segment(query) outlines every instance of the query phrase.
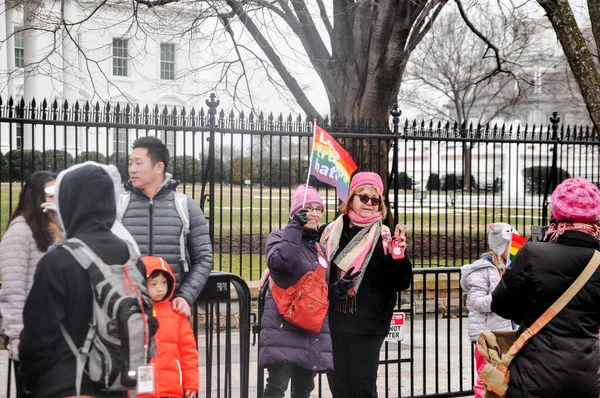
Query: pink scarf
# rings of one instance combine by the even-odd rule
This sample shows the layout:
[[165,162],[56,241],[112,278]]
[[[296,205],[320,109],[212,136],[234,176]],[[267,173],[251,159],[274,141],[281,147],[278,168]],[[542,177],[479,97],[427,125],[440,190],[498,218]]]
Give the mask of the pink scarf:
[[[354,312],[356,305],[355,296],[359,289],[364,276],[364,272],[371,258],[375,248],[375,244],[379,236],[382,236],[384,249],[387,254],[387,245],[391,238],[391,233],[388,227],[382,224],[381,213],[375,213],[368,217],[362,217],[350,210],[348,213],[351,223],[362,228],[356,236],[338,253],[339,242],[343,229],[343,215],[341,215],[329,225],[323,234],[321,241],[326,245],[326,252],[330,263],[336,263],[338,270],[337,279],[342,279],[349,269],[353,267],[353,272],[361,271],[355,280],[355,286],[349,291],[349,295],[345,301],[341,301],[336,307],[337,311],[345,312],[347,311]],[[331,257],[335,254],[335,258]]]
[[583,223],[558,222],[550,224],[549,228],[544,238],[545,239],[550,238],[549,241],[555,243],[560,235],[569,230],[581,232],[585,233],[592,236],[597,239],[600,239],[600,226],[595,224]]

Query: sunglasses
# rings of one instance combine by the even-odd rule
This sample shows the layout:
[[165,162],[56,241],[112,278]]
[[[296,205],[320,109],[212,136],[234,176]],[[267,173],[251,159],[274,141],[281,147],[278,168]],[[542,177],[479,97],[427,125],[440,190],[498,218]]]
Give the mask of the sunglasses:
[[364,204],[367,204],[369,201],[370,200],[372,205],[377,206],[379,206],[381,203],[381,198],[377,197],[370,197],[366,195],[358,195],[359,200]]

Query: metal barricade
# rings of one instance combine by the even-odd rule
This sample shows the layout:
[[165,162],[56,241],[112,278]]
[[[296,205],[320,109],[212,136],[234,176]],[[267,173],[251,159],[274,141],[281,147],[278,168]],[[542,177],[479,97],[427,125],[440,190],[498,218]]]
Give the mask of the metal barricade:
[[[227,398],[237,397],[244,398],[249,398],[250,333],[250,310],[251,300],[250,291],[247,284],[239,275],[223,272],[213,271],[196,303],[193,316],[193,327],[197,340],[200,362],[200,396],[209,398],[213,396]],[[236,305],[238,310],[237,315],[237,331],[235,331],[233,322]],[[233,286],[238,299],[233,294],[232,287]],[[239,350],[234,350],[235,345],[239,345]],[[238,342],[233,341],[236,334]]]
[[[472,388],[475,378],[473,363],[473,347],[468,340],[468,320],[463,315],[464,304],[461,298],[462,292],[458,284],[460,277],[460,267],[442,267],[438,268],[415,268],[413,282],[410,289],[399,294],[395,313],[403,313],[403,339],[399,341],[386,341],[381,348],[378,385],[380,397],[456,397],[473,395]],[[315,381],[315,393],[319,398],[331,397],[325,375],[318,375]],[[265,286],[260,292],[258,300],[258,320],[252,332],[259,335],[267,287]],[[264,369],[258,365],[257,398],[261,397],[264,387]]]

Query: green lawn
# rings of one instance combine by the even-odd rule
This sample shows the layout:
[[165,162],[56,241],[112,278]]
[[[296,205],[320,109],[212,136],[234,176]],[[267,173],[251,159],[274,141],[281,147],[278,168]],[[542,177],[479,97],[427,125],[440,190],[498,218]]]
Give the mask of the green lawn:
[[[215,187],[214,214],[210,214],[208,201],[205,205],[207,217],[213,217],[215,222],[215,235],[224,236],[254,233],[266,233],[280,228],[286,224],[289,217],[290,193],[288,188],[277,189],[231,186],[226,184]],[[430,208],[415,207],[406,209],[402,208],[399,217],[399,222],[408,224],[410,231],[420,234],[458,234],[471,235],[486,233],[487,224],[493,221],[502,220],[516,226],[521,226],[520,232],[529,235],[531,224],[538,224],[540,210],[507,208],[497,209],[463,209],[450,207]],[[10,193],[12,187],[12,209],[17,205],[20,188],[20,183],[1,183],[0,188],[0,235],[4,232],[10,213]],[[327,215],[323,217],[322,222],[333,219],[337,204],[334,197],[330,196],[327,202]],[[189,195],[194,194],[198,202],[201,195],[201,187],[188,185],[185,192]]]
[[[289,218],[289,189],[254,188],[224,185],[216,187],[214,203],[215,236],[239,238],[241,234],[265,234],[283,227]],[[410,245],[411,234],[420,235],[438,235],[484,237],[487,231],[487,226],[490,222],[502,220],[516,226],[521,233],[529,237],[531,224],[538,224],[539,210],[506,208],[500,209],[484,209],[434,208],[430,209],[417,207],[408,209],[400,215],[400,222],[409,224],[408,236]],[[214,269],[237,274],[249,280],[258,280],[262,271],[266,268],[265,258],[259,254],[240,254],[236,248],[233,254],[223,253],[215,253]],[[20,190],[20,183],[1,183],[0,188],[0,233],[3,234],[10,214],[10,193],[12,188],[13,210],[17,203]],[[447,260],[443,258],[423,259],[415,257],[413,259],[415,268],[437,266],[461,266],[465,260]],[[322,222],[334,219],[336,203],[333,196],[327,202],[327,217],[323,217]],[[201,198],[201,186],[187,186],[186,193],[190,196],[193,192],[197,200]],[[206,204],[207,216],[211,216]],[[415,255],[418,255],[418,248],[415,248]]]

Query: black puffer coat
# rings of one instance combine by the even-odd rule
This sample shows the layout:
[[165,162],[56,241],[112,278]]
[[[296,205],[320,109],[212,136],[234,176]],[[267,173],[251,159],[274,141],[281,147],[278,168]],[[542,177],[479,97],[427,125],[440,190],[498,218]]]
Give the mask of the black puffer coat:
[[[511,378],[507,398],[528,397],[560,397],[597,398],[600,394],[600,386],[598,375],[600,364],[600,350],[598,346],[598,333],[600,326],[600,270],[598,270],[564,309],[537,334],[533,336],[510,365]],[[557,243],[541,242],[529,242],[523,246],[493,293],[491,310],[499,315],[520,324],[520,334],[563,294],[584,269],[599,246],[599,241],[591,236],[580,232],[568,231],[559,237]]]
[[[335,304],[330,300],[329,323],[332,334],[341,335],[347,334],[356,335],[384,336],[388,334],[393,312],[397,302],[398,292],[409,289],[412,279],[412,264],[407,252],[403,259],[394,260],[390,254],[384,254],[382,239],[380,236],[377,240],[375,249],[367,267],[363,279],[356,297],[356,312],[340,312],[335,309]],[[351,227],[348,215],[343,215],[343,228],[339,243],[338,252],[344,249],[356,234],[360,231],[361,227]],[[330,269],[330,281],[334,282],[337,278],[337,266],[331,264]]]

